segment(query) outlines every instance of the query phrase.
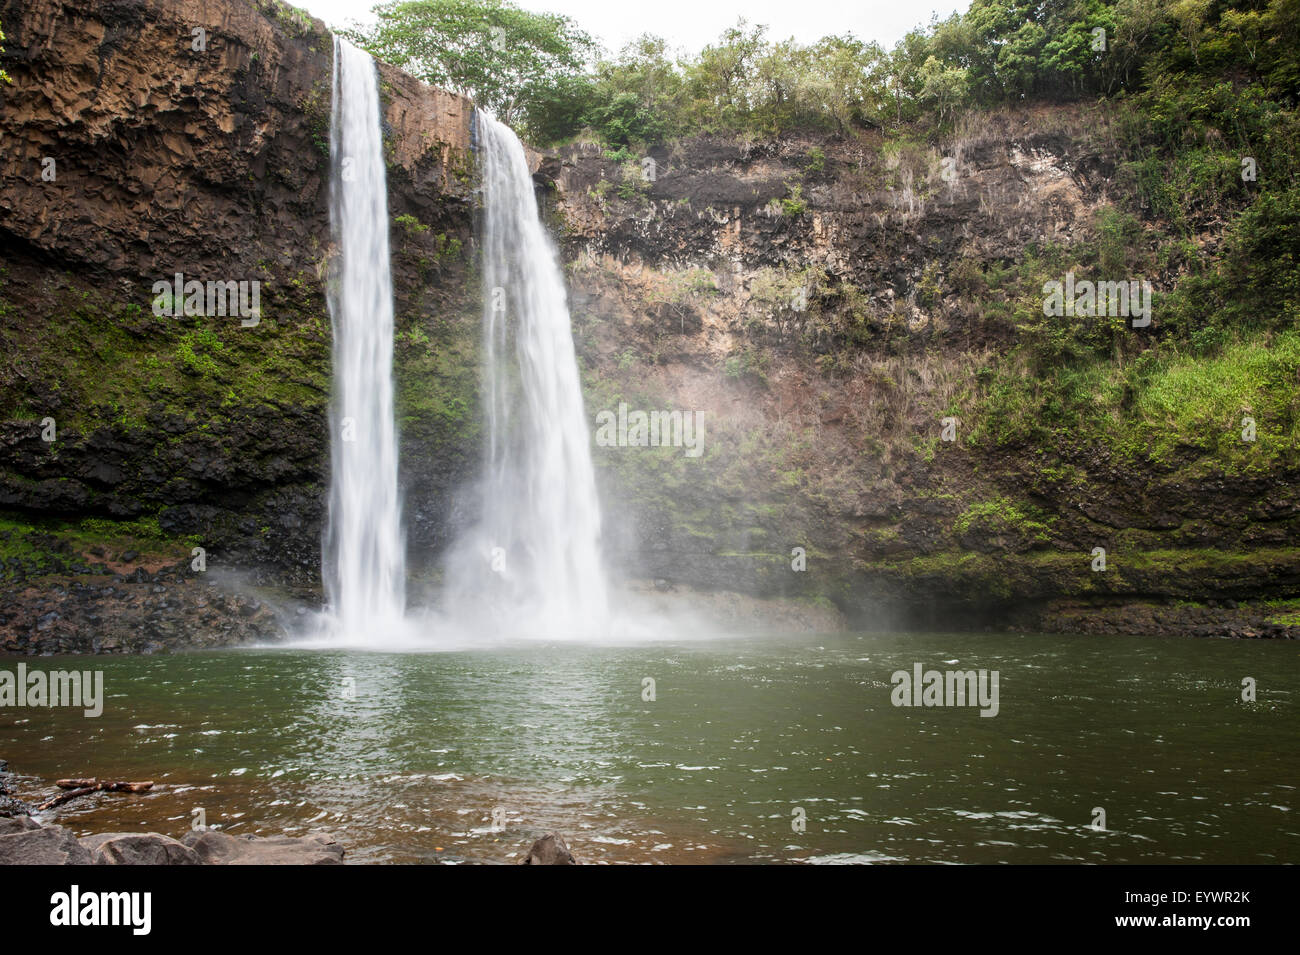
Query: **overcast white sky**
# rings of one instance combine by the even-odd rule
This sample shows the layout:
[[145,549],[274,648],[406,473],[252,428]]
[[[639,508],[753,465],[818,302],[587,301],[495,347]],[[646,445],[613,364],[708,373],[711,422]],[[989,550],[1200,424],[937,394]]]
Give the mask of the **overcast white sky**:
[[[647,32],[666,38],[673,47],[696,53],[743,15],[748,22],[768,25],[770,38],[783,39],[791,36],[808,44],[826,35],[852,33],[860,39],[877,41],[887,48],[913,27],[928,22],[933,12],[942,18],[969,5],[969,0],[514,0],[516,5],[528,10],[566,14],[614,53],[634,37]],[[334,28],[354,20],[371,21],[369,0],[288,0],[308,10]]]

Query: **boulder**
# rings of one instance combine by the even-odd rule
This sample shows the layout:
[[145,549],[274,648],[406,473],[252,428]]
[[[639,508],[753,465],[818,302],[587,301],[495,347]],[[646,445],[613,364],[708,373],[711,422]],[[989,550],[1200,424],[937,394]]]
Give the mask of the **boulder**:
[[5,793],[0,792],[0,818],[9,817],[26,816],[30,814],[30,808],[20,800]]
[[548,833],[534,842],[527,854],[520,864],[531,865],[574,865],[579,864],[568,848],[562,836],[557,833]]
[[[0,836],[0,865],[87,865],[91,863],[90,852],[78,842],[72,833],[60,827],[49,827],[21,830]],[[19,823],[18,818],[9,822]]]
[[236,836],[214,830],[201,832],[193,831],[185,835],[181,841],[196,853],[203,864],[214,865],[319,865],[342,864],[345,848],[330,835],[323,833],[313,833],[303,837],[276,836],[263,838],[250,835]]
[[40,824],[26,815],[18,815],[11,818],[0,818],[0,836],[7,835],[14,833],[39,829],[41,828]]
[[79,840],[82,846],[90,852],[92,863],[98,865],[200,865],[201,860],[195,851],[175,839],[156,833],[106,833],[92,835]]
[[0,818],[16,816],[26,816],[30,814],[30,809],[21,801],[11,795],[7,786],[4,776],[8,771],[8,763],[0,758]]

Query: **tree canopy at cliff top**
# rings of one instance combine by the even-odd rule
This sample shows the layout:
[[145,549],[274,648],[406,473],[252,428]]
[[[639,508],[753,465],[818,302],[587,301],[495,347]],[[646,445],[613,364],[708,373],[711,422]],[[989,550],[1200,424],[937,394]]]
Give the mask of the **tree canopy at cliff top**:
[[374,27],[349,31],[349,35],[375,56],[428,83],[467,95],[509,123],[520,120],[539,91],[555,86],[578,73],[595,51],[595,43],[566,16],[526,12],[503,0],[399,0],[374,7],[378,22]]
[[1186,87],[1226,76],[1237,86],[1254,86],[1265,97],[1294,99],[1300,84],[1300,0],[973,0],[968,11],[911,31],[889,51],[846,33],[807,45],[768,37],[766,27],[740,22],[696,54],[675,55],[661,38],[645,35],[615,55],[601,55],[591,37],[567,16],[527,12],[504,0],[411,0],[376,6],[378,24],[351,34],[370,52],[428,82],[464,93],[525,130],[539,145],[563,141],[586,129],[610,146],[653,141],[699,132],[746,131],[769,135],[796,129],[844,130],[851,126],[893,126],[918,122],[945,124],[963,109],[1037,100],[1055,101],[1130,93],[1173,82]]
[[[1300,321],[1300,115],[1300,0],[972,0],[969,11],[913,29],[889,50],[849,35],[828,36],[812,44],[770,38],[765,27],[740,21],[696,54],[677,54],[660,38],[646,35],[614,55],[596,53],[590,39],[568,18],[526,13],[501,0],[422,0],[380,7],[381,24],[359,40],[373,52],[428,79],[463,90],[510,119],[532,142],[546,148],[581,136],[604,145],[607,159],[629,159],[638,148],[704,133],[770,138],[793,132],[850,136],[870,127],[900,146],[926,140],[932,145],[978,126],[980,110],[1040,105],[1073,106],[1059,114],[1067,122],[1098,123],[1095,149],[1113,169],[1113,190],[1085,247],[1132,274],[1165,274],[1159,328],[1141,341],[1042,321],[1035,291],[1050,258],[1041,246],[1029,246],[1017,268],[1032,278],[1018,335],[1042,375],[1026,378],[1013,368],[990,389],[1019,398],[1002,408],[1002,420],[1038,421],[1052,409],[1081,406],[1061,370],[1077,362],[1084,374],[1111,373],[1141,351],[1133,375],[1154,367],[1156,341],[1165,354],[1228,355],[1230,347],[1265,350]],[[992,281],[975,262],[975,288]],[[506,53],[492,48],[505,30]]]

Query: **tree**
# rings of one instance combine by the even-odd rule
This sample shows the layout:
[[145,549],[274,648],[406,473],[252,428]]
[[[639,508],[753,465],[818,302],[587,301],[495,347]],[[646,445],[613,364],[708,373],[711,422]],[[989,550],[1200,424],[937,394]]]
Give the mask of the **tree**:
[[661,38],[646,33],[623,48],[616,60],[601,60],[596,67],[592,100],[584,116],[584,123],[591,127],[607,142],[625,146],[633,141],[646,142],[659,141],[680,131],[685,108],[684,79],[669,54],[666,42]]
[[1264,18],[1261,12],[1229,9],[1224,11],[1220,20],[1220,26],[1228,35],[1237,51],[1244,55],[1253,66],[1256,62],[1264,35]]
[[1023,26],[1033,27],[1034,5],[1024,0],[973,0],[965,18],[974,46],[971,67],[971,85],[983,103],[1003,102],[1019,91],[1012,88],[1007,76],[1009,63],[1016,62],[1023,69],[1025,50],[1013,40],[1013,35]]
[[347,31],[348,36],[372,54],[427,82],[471,97],[478,105],[494,111],[504,122],[516,122],[526,116],[531,102],[555,95],[582,70],[595,48],[594,41],[567,16],[527,12],[504,0],[401,0],[376,6],[377,24]]
[[967,84],[967,71],[963,69],[943,66],[934,56],[929,56],[919,72],[922,82],[920,97],[923,102],[934,109],[940,124],[949,118],[965,99]]
[[824,37],[810,51],[814,71],[818,106],[835,122],[838,131],[842,133],[851,122],[870,119],[877,122],[888,103],[885,94],[885,55],[877,44],[859,41],[851,35],[843,37]]
[[1268,77],[1271,88],[1278,89],[1295,90],[1300,87],[1300,0],[1271,0],[1264,14],[1264,25],[1270,34],[1266,45],[1269,64]]
[[931,44],[930,39],[922,29],[918,28],[906,34],[888,54],[883,69],[893,106],[896,123],[901,125],[905,116],[912,118],[923,83],[919,72],[930,55]]
[[599,97],[597,85],[589,76],[566,76],[530,89],[527,98],[526,131],[530,141],[539,146],[548,146],[570,138],[589,123],[589,115]]
[[1136,69],[1151,52],[1151,48],[1164,23],[1164,14],[1161,0],[1119,0],[1113,8],[1114,28],[1108,32],[1107,49],[1100,66],[1102,91],[1108,96],[1133,84]]
[[1023,97],[1036,93],[1039,79],[1039,60],[1048,35],[1046,29],[1040,24],[1026,20],[1007,40],[997,53],[997,68],[1004,89],[1010,98]]
[[693,88],[706,110],[711,110],[725,121],[732,121],[736,115],[748,112],[751,105],[749,84],[753,64],[765,46],[763,37],[767,27],[759,25],[750,29],[742,17],[735,26],[724,31],[719,43],[706,46],[688,72]]
[[[1108,54],[1109,40],[1115,33],[1114,8],[1106,6],[1098,0],[1076,0],[1075,6],[1063,8],[1048,26],[1049,38],[1042,50],[1040,61],[1043,82],[1053,90],[1078,95],[1086,91],[1095,92],[1100,88],[1100,65]],[[1105,31],[1100,38],[1093,34],[1094,28]],[[1098,42],[1104,37],[1105,43]]]
[[1205,28],[1211,5],[1211,0],[1179,0],[1171,6],[1171,12],[1180,34],[1185,39],[1192,54],[1194,62],[1199,65],[1199,49],[1205,34]]

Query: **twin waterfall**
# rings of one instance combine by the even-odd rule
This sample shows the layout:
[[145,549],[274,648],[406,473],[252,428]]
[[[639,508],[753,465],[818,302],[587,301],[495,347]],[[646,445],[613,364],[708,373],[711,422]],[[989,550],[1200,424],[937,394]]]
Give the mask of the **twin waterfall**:
[[333,334],[334,393],[330,417],[332,472],[328,520],[323,549],[323,570],[332,628],[347,638],[397,626],[404,615],[405,557],[397,474],[398,460],[393,391],[393,298],[389,259],[389,224],[376,69],[369,55],[336,37],[331,132],[331,226],[338,259],[329,301]]
[[[453,549],[445,574],[448,625],[496,634],[558,637],[599,634],[608,613],[606,582],[599,552],[600,514],[566,296],[556,250],[542,226],[524,148],[512,130],[480,110],[475,118],[482,187],[484,406],[488,435],[477,525]],[[393,297],[389,264],[389,227],[376,68],[368,55],[336,37],[331,144],[331,223],[339,257],[329,298],[333,332],[334,391],[331,418],[332,479],[322,559],[327,597],[326,627],[331,637],[353,643],[381,643],[412,628],[405,615],[405,571],[393,381]]]
[[599,549],[601,519],[566,295],[556,249],[542,225],[524,147],[512,130],[481,110],[476,115],[477,146],[482,185],[482,251],[484,295],[485,410],[488,438],[480,522],[466,554],[452,557],[449,602],[453,614],[476,616],[474,603],[493,608],[491,625],[496,631],[526,625],[531,632],[553,636],[589,633],[605,625],[607,593]]

